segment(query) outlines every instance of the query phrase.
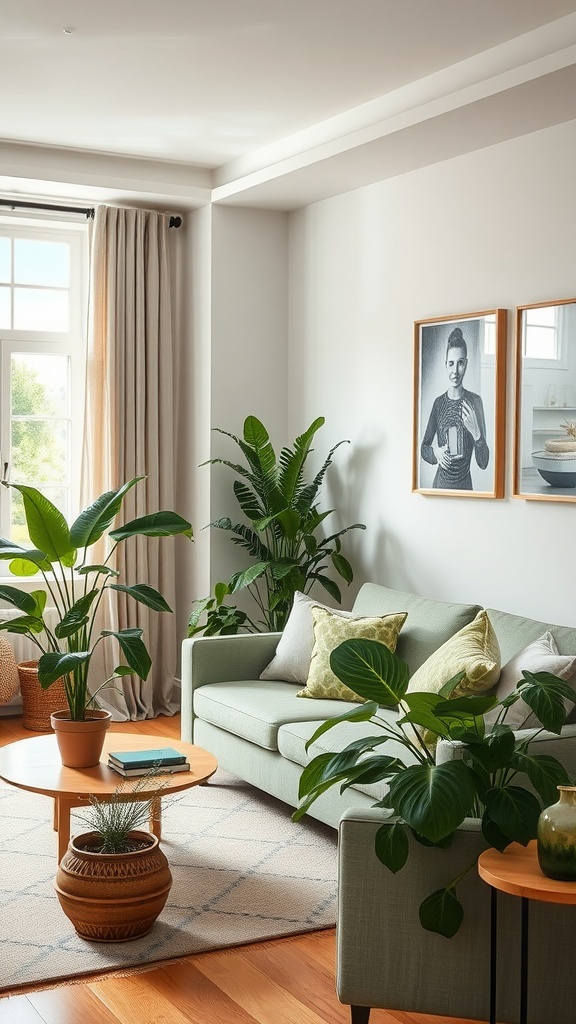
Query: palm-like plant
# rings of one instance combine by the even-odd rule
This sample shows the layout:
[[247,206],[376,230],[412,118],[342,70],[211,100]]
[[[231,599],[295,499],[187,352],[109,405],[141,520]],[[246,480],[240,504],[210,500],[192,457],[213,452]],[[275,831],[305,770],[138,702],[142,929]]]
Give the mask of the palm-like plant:
[[[148,584],[124,585],[116,582],[119,572],[111,566],[117,544],[134,536],[163,537],[182,534],[192,539],[191,525],[174,512],[162,511],[138,518],[108,533],[112,544],[102,564],[88,564],[88,549],[100,539],[119,513],[126,493],[144,477],[136,477],[116,490],[103,493],[69,527],[60,510],[34,487],[7,483],[22,494],[29,536],[34,548],[25,548],[0,537],[0,560],[8,560],[10,573],[20,577],[39,575],[43,578],[43,588],[31,591],[8,585],[0,585],[0,598],[24,614],[0,623],[0,630],[26,635],[40,650],[38,673],[40,685],[46,689],[62,676],[71,720],[82,721],[97,692],[116,678],[133,673],[146,680],[152,661],[142,638],[142,628],[96,631],[95,620],[104,595],[108,589],[124,592],[143,605],[160,612],[172,611],[163,596]],[[126,663],[116,667],[113,675],[91,691],[88,679],[90,663],[95,648],[110,635],[117,640]],[[45,615],[48,597],[58,619],[51,629]]]
[[[190,618],[188,635],[237,632],[240,626],[256,631],[262,628],[274,631],[282,629],[290,612],[295,591],[309,592],[314,583],[320,584],[335,601],[342,602],[339,585],[326,572],[327,562],[348,585],[354,577],[351,565],[341,551],[341,537],[351,529],[365,529],[364,524],[356,523],[326,537],[318,536],[320,528],[333,510],[320,511],[317,502],[319,492],[335,451],[346,442],[341,441],[331,449],[321,468],[311,480],[306,479],[305,470],[313,438],[325,421],[323,417],[317,418],[306,431],[295,439],[292,447],[284,447],[277,458],[266,428],[255,416],[248,416],[244,423],[242,439],[217,427],[218,432],[229,437],[238,445],[248,464],[243,466],[221,458],[209,460],[209,464],[223,464],[239,475],[233,486],[235,497],[248,523],[234,522],[227,517],[211,522],[211,526],[230,532],[234,543],[244,548],[255,562],[245,570],[234,573],[228,582],[217,584],[214,597],[197,602]],[[248,588],[263,618],[256,623],[245,613],[224,603],[225,596]],[[202,614],[207,613],[207,624],[199,625]]]

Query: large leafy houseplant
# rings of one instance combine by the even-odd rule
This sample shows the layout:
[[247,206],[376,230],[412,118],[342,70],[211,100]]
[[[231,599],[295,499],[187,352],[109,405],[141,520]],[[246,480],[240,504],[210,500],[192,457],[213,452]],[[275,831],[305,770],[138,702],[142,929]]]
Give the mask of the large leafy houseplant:
[[[227,517],[215,520],[211,526],[231,533],[233,543],[245,549],[254,561],[247,569],[234,573],[228,582],[216,584],[213,596],[195,603],[189,622],[189,637],[203,631],[205,635],[237,633],[240,627],[250,631],[283,629],[291,609],[294,594],[297,590],[307,593],[315,583],[321,585],[335,602],[342,602],[339,585],[326,572],[330,566],[348,585],[353,579],[353,569],[341,549],[341,537],[350,530],[366,528],[358,523],[322,537],[320,529],[333,510],[320,511],[318,504],[319,492],[335,452],[345,442],[341,441],[330,450],[321,468],[312,479],[306,479],[305,468],[315,434],[326,423],[323,417],[317,418],[304,433],[297,437],[291,447],[283,447],[277,458],[265,426],[254,416],[248,416],[244,423],[242,439],[224,430],[216,429],[234,441],[247,461],[245,466],[220,458],[209,460],[210,464],[224,464],[241,478],[234,481],[233,491],[247,522],[235,522]],[[244,611],[226,603],[226,597],[248,589],[262,617],[256,622]]]
[[[8,484],[22,494],[28,532],[33,548],[26,548],[0,537],[0,559],[9,561],[9,571],[17,577],[41,575],[44,585],[34,590],[8,585],[0,585],[0,599],[23,614],[0,623],[0,629],[25,635],[39,648],[38,675],[40,684],[45,690],[62,676],[72,721],[83,721],[99,690],[117,678],[133,673],[146,680],[152,661],[142,639],[143,629],[97,630],[96,619],[103,597],[108,589],[120,591],[155,611],[171,612],[162,594],[146,583],[127,585],[117,582],[118,572],[112,565],[117,544],[135,536],[164,537],[180,534],[192,538],[191,524],[174,512],[162,511],[138,518],[108,532],[110,548],[101,564],[90,564],[88,551],[106,532],[121,510],[125,494],[144,477],[136,477],[117,489],[103,493],[69,526],[59,509],[37,489],[26,485]],[[90,663],[96,646],[113,636],[118,643],[125,663],[118,665],[110,678],[98,682],[95,690],[89,682]],[[54,609],[47,621],[46,608]]]
[[[508,708],[522,698],[545,729],[559,735],[566,718],[564,699],[575,700],[572,685],[547,672],[525,672],[512,693],[501,701],[489,695],[450,696],[465,673],[448,680],[439,693],[407,692],[409,679],[408,666],[380,642],[358,639],[345,641],[331,653],[332,672],[366,702],[321,724],[307,743],[307,749],[322,735],[341,722],[372,722],[376,733],[354,740],[338,753],[322,753],[312,759],[302,772],[299,790],[300,805],[292,817],[297,821],[320,795],[336,783],[344,790],[354,784],[370,784],[386,779],[390,790],[375,806],[387,809],[389,815],[376,833],[375,854],[394,873],[402,868],[409,855],[408,830],[423,846],[445,848],[451,844],[456,830],[466,817],[479,817],[486,845],[502,851],[513,841],[525,845],[537,835],[537,824],[541,809],[557,800],[556,786],[569,782],[565,768],[551,755],[531,755],[529,749],[532,736],[518,741],[505,720]],[[449,937],[457,932],[464,913],[455,890],[461,876],[426,898],[419,909],[422,927]],[[435,745],[438,740],[460,741],[463,757],[436,764]],[[386,743],[392,740],[406,748],[407,760],[386,754]],[[497,707],[496,723],[488,729],[483,715]],[[525,776],[540,798],[517,784],[518,776]],[[381,708],[394,710],[399,716],[382,715]]]

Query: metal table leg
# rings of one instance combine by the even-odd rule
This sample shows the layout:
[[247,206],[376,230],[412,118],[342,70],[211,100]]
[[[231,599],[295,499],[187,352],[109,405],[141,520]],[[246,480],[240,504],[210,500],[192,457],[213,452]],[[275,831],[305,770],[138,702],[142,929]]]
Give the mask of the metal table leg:
[[491,886],[490,889],[491,896],[490,907],[490,979],[489,983],[490,987],[489,1006],[489,1024],[497,1024],[496,1017],[496,993],[497,971],[497,906],[498,890]]

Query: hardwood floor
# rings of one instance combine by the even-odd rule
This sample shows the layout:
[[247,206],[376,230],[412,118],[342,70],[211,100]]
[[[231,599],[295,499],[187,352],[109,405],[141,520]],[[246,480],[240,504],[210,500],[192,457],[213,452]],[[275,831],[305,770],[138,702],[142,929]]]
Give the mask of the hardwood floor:
[[[195,955],[171,964],[126,977],[96,976],[81,983],[64,984],[55,989],[33,990],[0,998],[0,1024],[348,1024],[349,1009],[338,1002],[334,986],[335,930],[320,932]],[[180,718],[160,718],[138,723],[119,723],[111,726],[117,731],[133,731],[175,738],[180,734]],[[448,1018],[374,1009],[369,1024],[448,1024]],[[0,718],[0,745],[33,735],[22,727],[20,718]],[[450,1018],[449,1024],[471,1024],[461,1019]]]

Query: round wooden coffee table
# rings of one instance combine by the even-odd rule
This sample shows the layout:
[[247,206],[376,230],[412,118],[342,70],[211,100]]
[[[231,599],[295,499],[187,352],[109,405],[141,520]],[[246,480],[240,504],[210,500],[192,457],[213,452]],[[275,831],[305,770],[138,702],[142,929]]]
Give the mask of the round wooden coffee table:
[[[125,779],[107,766],[108,751],[138,751],[170,746],[186,756],[191,766],[190,771],[162,775],[162,782],[168,782],[153,802],[149,829],[161,839],[160,799],[171,793],[181,791],[204,782],[212,776],[218,767],[216,757],[200,747],[170,738],[150,735],[109,732],[106,738],[100,764],[94,767],[82,769],[69,768],[62,765],[54,734],[19,740],[0,748],[0,778],[18,788],[46,795],[54,799],[54,828],[58,834],[58,864],[66,851],[70,837],[70,812],[72,808],[89,805],[90,794],[101,799],[112,794],[123,780],[130,791],[130,783],[141,780],[142,776]],[[145,800],[154,795],[154,782],[148,791],[144,789],[134,796],[127,792],[126,800]]]

